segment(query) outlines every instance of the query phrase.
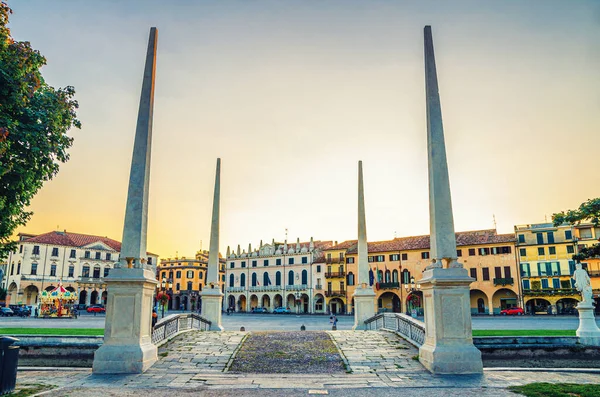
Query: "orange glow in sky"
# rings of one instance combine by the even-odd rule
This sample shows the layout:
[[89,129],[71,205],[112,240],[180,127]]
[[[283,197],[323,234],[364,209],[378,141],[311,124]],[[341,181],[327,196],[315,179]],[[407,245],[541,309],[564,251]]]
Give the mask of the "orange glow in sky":
[[211,204],[216,157],[222,157],[221,249],[283,239],[288,227],[290,239],[346,240],[356,238],[357,161],[363,159],[368,239],[377,240],[429,233],[423,50],[423,25],[432,24],[447,148],[456,230],[491,229],[495,215],[500,233],[511,233],[515,224],[542,222],[554,212],[575,207],[587,199],[599,196],[600,174],[596,148],[600,146],[600,48],[600,3],[595,1],[461,2],[427,1],[402,2],[390,1],[139,1],[65,2],[9,1],[14,11],[10,26],[16,39],[29,41],[49,60],[42,72],[51,86],[75,86],[83,129],[71,131],[75,141],[70,160],[32,201],[33,218],[21,232],[42,233],[57,229],[121,239],[128,178],[148,32],[151,25],[159,28],[150,195],[148,249],[162,256],[189,255],[209,246]]

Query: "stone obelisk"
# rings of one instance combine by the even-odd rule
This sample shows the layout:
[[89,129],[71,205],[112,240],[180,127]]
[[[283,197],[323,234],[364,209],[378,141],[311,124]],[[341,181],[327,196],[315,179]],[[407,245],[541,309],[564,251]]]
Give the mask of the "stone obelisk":
[[201,291],[202,301],[202,316],[211,322],[210,330],[222,331],[223,329],[221,322],[223,294],[220,287],[221,283],[219,271],[219,231],[220,209],[220,173],[221,159],[217,159],[215,183],[211,224],[211,231],[209,255],[208,266],[206,278],[206,287]]
[[355,308],[354,311],[355,323],[352,329],[357,330],[365,329],[364,321],[375,315],[375,293],[369,282],[369,275],[368,252],[366,230],[366,222],[364,196],[363,176],[362,161],[359,161],[358,166],[358,266],[358,273],[357,286],[353,295]]
[[157,359],[157,349],[151,340],[151,320],[153,297],[157,282],[151,266],[146,265],[147,222],[149,183],[156,60],[156,53],[158,34],[156,27],[151,27],[146,58],[131,167],[122,244],[120,255],[120,264],[116,266],[105,279],[108,294],[106,312],[104,343],[94,354],[93,373],[141,373],[151,366]]
[[481,352],[473,346],[470,307],[470,291],[469,286],[473,280],[461,264],[457,262],[456,239],[454,229],[448,171],[440,102],[431,27],[426,25],[424,31],[427,131],[431,254],[432,262],[425,270],[420,284],[423,292],[426,335],[424,344],[419,348],[419,358],[422,364],[434,374],[459,374],[482,373]]

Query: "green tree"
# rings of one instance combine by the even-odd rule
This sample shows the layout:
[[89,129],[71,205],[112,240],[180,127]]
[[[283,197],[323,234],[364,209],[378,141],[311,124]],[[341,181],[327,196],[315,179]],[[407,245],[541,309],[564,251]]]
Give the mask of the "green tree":
[[[591,222],[596,228],[600,223],[600,198],[593,199],[589,199],[580,205],[578,209],[563,211],[552,215],[552,219],[555,226],[565,223],[569,223],[573,225],[583,222]],[[574,260],[579,261],[594,257],[600,257],[600,244],[594,244],[593,246],[581,248],[577,254],[573,255]]]
[[50,86],[44,81],[40,70],[46,63],[46,59],[27,42],[14,41],[8,28],[9,16],[12,12],[4,0],[0,0],[0,260],[16,247],[11,238],[17,227],[25,225],[32,215],[26,208],[45,181],[51,180],[58,172],[60,163],[66,162],[69,158],[67,151],[72,145],[74,139],[66,134],[72,126],[80,128],[81,124],[76,115],[77,103],[74,99],[75,90],[70,86],[56,89]]

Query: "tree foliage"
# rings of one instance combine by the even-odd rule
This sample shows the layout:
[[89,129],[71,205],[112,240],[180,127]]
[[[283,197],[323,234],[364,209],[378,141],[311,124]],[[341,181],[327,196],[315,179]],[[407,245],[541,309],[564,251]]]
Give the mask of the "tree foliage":
[[0,259],[6,256],[14,247],[11,237],[17,227],[25,225],[33,213],[25,210],[44,182],[52,179],[58,172],[60,163],[68,162],[69,156],[67,151],[72,145],[74,139],[66,134],[71,127],[81,128],[76,115],[77,103],[74,99],[74,87],[53,88],[44,81],[40,70],[46,63],[46,59],[27,42],[14,41],[7,25],[12,11],[4,1],[0,0]]
[[[557,226],[564,223],[568,223],[572,225],[579,224],[582,222],[589,222],[596,227],[600,224],[600,198],[593,199],[589,199],[580,205],[578,209],[574,210],[561,211],[552,215],[554,226]],[[594,257],[600,257],[600,244],[596,244],[590,247],[584,247],[580,249],[578,254],[573,255],[573,259],[579,261]]]

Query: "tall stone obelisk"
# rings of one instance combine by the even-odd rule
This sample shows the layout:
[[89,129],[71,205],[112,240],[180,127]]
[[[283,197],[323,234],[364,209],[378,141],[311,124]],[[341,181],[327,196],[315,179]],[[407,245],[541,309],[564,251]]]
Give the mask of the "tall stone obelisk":
[[426,267],[420,284],[423,292],[426,335],[424,344],[419,348],[419,358],[422,364],[433,373],[444,374],[459,374],[482,373],[481,352],[473,346],[470,307],[470,291],[469,286],[473,280],[457,259],[456,244],[442,119],[431,28],[427,25],[424,30],[427,133],[431,251],[432,263]]
[[210,330],[224,331],[221,323],[223,294],[220,287],[221,283],[219,271],[219,232],[220,210],[220,167],[221,161],[219,157],[217,161],[211,225],[211,231],[209,255],[208,265],[205,288],[201,291],[202,301],[202,316],[211,322]]
[[107,285],[107,300],[104,343],[94,354],[93,373],[141,373],[151,366],[157,359],[157,349],[151,339],[152,328],[151,321],[153,298],[157,282],[152,267],[146,264],[147,222],[153,110],[156,63],[156,53],[158,34],[156,27],[151,27],[146,58],[131,167],[120,260],[120,264],[115,267],[104,280]]
[[353,295],[355,309],[354,311],[355,323],[352,329],[357,330],[365,329],[364,321],[375,315],[375,293],[369,282],[368,248],[367,243],[366,228],[363,177],[362,161],[359,161],[358,166],[358,266],[358,282]]

